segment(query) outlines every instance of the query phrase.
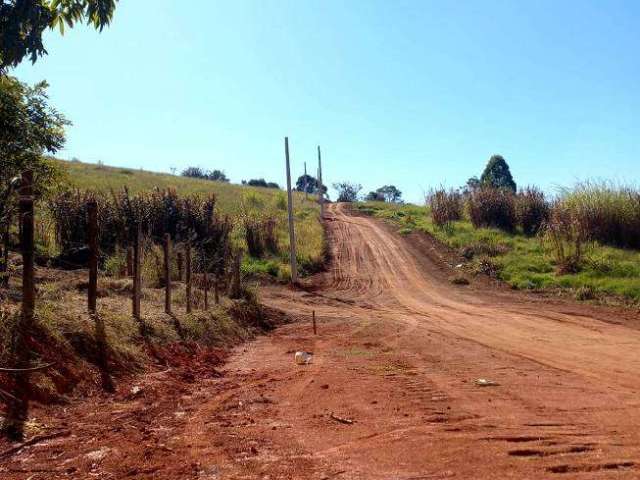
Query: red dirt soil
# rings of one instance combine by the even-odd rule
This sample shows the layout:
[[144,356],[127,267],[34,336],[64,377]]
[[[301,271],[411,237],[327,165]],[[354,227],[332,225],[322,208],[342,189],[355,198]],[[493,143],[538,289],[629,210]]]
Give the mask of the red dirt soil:
[[[374,219],[350,215],[347,206],[330,204],[326,218],[332,257],[331,269],[300,291],[265,286],[261,295],[264,302],[297,320],[234,351],[219,375],[203,375],[201,363],[194,378],[175,368],[144,375],[133,385],[121,385],[118,394],[33,411],[42,440],[0,459],[0,477],[4,479],[228,479],[435,479],[640,478],[640,336],[638,315],[632,312],[531,297],[491,287],[480,280],[469,286],[455,286],[447,281],[446,253],[425,237],[401,238]],[[312,364],[297,366],[293,359],[296,349],[314,352]],[[313,335],[310,318],[315,309],[319,334]],[[480,378],[491,380],[491,387],[476,384]]]

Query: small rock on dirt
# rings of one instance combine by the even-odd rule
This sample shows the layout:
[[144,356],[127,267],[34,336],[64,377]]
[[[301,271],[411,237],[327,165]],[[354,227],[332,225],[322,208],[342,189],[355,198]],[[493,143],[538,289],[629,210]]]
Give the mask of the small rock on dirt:
[[475,381],[476,386],[485,387],[499,386],[499,383],[494,381],[482,378],[480,378]]

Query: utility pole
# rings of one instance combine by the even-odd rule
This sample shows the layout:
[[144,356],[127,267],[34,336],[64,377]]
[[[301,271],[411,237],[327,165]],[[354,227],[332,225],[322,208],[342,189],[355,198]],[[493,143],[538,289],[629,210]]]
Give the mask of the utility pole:
[[318,157],[318,201],[320,205],[320,211],[321,219],[325,218],[324,217],[324,198],[323,185],[322,176],[321,155],[321,151],[320,146],[317,147]]
[[291,280],[294,285],[297,284],[297,267],[296,250],[295,237],[293,213],[293,209],[291,185],[289,149],[288,137],[285,137],[285,149],[286,169],[287,185],[288,207],[288,219],[289,229],[290,251]]
[[306,160],[304,163],[304,184],[305,196],[305,200],[308,200],[308,186],[307,169]]

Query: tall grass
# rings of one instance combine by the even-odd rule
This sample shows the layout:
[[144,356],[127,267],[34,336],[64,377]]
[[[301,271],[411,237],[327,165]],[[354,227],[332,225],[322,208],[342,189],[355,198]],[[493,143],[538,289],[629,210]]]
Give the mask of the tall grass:
[[451,189],[447,191],[443,188],[431,190],[426,199],[426,203],[430,207],[432,216],[433,222],[440,227],[445,227],[449,225],[453,222],[462,219],[464,207],[462,194],[457,190]]
[[549,220],[550,210],[550,206],[545,197],[544,193],[536,187],[529,186],[517,193],[516,200],[516,211],[517,221],[525,235],[532,236],[538,234],[543,224]]
[[603,244],[625,248],[640,249],[640,191],[637,187],[604,182],[581,182],[572,189],[562,190],[561,199],[562,206],[570,212],[575,221],[579,222],[583,231],[588,235],[589,239],[598,241]]
[[556,202],[551,210],[550,218],[543,226],[541,231],[542,233],[541,237],[543,244],[552,255],[556,266],[557,273],[561,275],[570,274],[574,274],[580,271],[583,266],[587,236],[580,221],[575,216],[573,211],[561,202]]
[[[286,218],[287,210],[287,197],[281,190],[237,185],[138,170],[104,166],[100,169],[95,165],[78,162],[57,161],[67,173],[66,177],[71,187],[80,190],[90,190],[109,196],[112,191],[121,192],[125,186],[131,196],[156,190],[161,192],[172,191],[178,192],[180,196],[190,196],[207,197],[214,193],[216,209],[221,216],[228,216],[233,228],[230,235],[233,248],[248,251],[244,220],[247,216],[260,222],[259,228],[263,228],[264,256],[271,256],[274,261],[278,261],[282,269],[286,269],[289,240]],[[306,201],[304,193],[294,192],[294,212],[296,220],[296,234],[297,254],[303,270],[314,271],[322,264],[325,257],[324,231],[319,221],[319,209],[314,197],[310,197]]]
[[484,187],[474,191],[469,195],[467,203],[470,220],[475,228],[481,228],[494,227],[511,233],[515,230],[517,221],[515,203],[515,196],[510,190]]

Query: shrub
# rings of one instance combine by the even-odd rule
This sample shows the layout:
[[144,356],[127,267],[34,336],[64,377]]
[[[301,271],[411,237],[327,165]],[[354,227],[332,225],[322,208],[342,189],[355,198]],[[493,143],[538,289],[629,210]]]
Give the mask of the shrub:
[[581,286],[576,290],[575,295],[576,300],[580,301],[593,300],[596,298],[596,292],[593,286]]
[[506,189],[499,189],[484,187],[471,193],[468,197],[468,207],[470,219],[475,228],[490,227],[498,228],[508,232],[514,232],[516,224],[515,195],[510,191]]
[[516,210],[517,220],[522,229],[524,234],[529,236],[533,236],[537,234],[542,226],[549,218],[550,208],[543,192],[535,187],[530,186],[520,191],[516,197]]
[[469,285],[469,280],[464,276],[460,274],[457,274],[450,279],[451,284],[466,286],[464,285]]
[[640,248],[640,191],[634,187],[604,182],[597,183],[591,182],[586,182],[577,185],[574,189],[564,191],[561,199],[563,207],[571,211],[572,215],[580,224],[583,231],[590,240],[595,240],[605,244],[625,248]]
[[577,273],[582,268],[584,257],[584,247],[586,236],[581,224],[575,216],[574,212],[561,202],[557,202],[551,209],[550,219],[544,224],[542,237],[543,245],[551,252],[557,269],[557,273],[561,275],[566,274]]
[[246,216],[244,220],[245,239],[249,255],[255,258],[262,258],[266,252],[277,254],[279,251],[277,232],[277,221],[273,218],[268,218],[260,220]]
[[502,268],[501,266],[486,257],[480,259],[475,268],[477,273],[481,273],[493,278],[499,278]]
[[265,250],[264,244],[260,229],[260,223],[253,219],[245,218],[244,222],[245,240],[248,252],[250,256],[258,259],[263,257]]
[[427,202],[430,207],[433,223],[440,227],[445,227],[454,221],[461,220],[463,213],[463,205],[462,194],[457,190],[452,189],[448,191],[442,188],[437,190],[431,191],[427,198]]

